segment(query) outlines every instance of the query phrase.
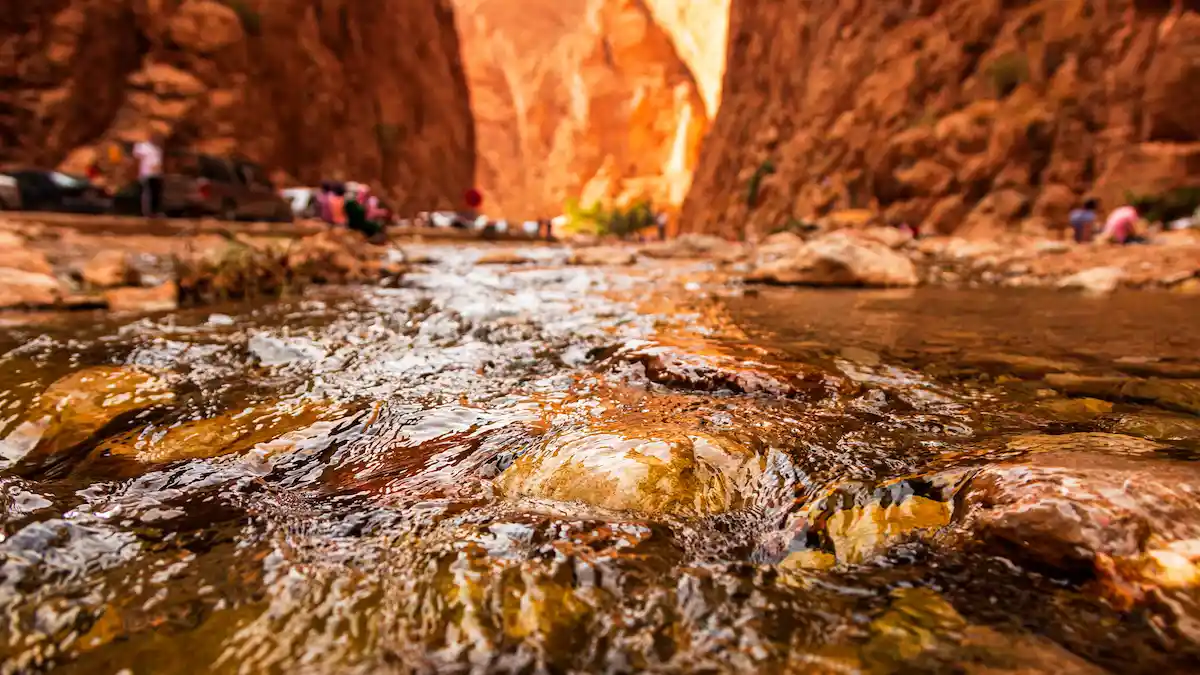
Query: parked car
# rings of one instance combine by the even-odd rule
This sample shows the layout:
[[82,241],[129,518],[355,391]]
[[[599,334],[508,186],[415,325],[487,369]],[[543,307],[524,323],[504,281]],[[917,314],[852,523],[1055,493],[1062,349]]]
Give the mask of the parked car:
[[[261,167],[248,161],[222,158],[200,154],[171,155],[167,163],[168,172],[163,177],[162,213],[170,217],[191,217],[214,216],[229,221],[241,220],[290,222],[294,219],[291,204],[278,193]],[[120,213],[137,214],[141,212],[141,183],[133,183],[117,193],[115,209]]]
[[0,174],[0,210],[19,210],[21,207],[21,197],[17,179],[6,174]]
[[33,169],[6,170],[3,175],[15,185],[16,199],[14,204],[10,207],[6,194],[12,194],[13,184],[6,189],[0,185],[0,196],[4,201],[4,208],[19,208],[25,210],[93,214],[105,213],[111,208],[112,200],[105,190],[84,177],[51,170]]

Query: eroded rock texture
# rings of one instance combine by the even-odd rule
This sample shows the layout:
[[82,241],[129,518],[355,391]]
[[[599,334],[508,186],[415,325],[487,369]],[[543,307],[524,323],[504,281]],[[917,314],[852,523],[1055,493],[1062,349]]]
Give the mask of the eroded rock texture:
[[137,141],[156,129],[168,135],[168,147],[243,155],[309,183],[325,178],[358,179],[380,186],[406,208],[453,206],[471,181],[474,168],[474,131],[452,8],[443,0],[28,0],[0,18],[0,161],[63,166],[76,171],[88,165],[112,141]]
[[512,217],[548,217],[559,213],[566,199],[617,201],[648,197],[659,203],[680,204],[686,193],[708,122],[719,101],[728,0],[690,4],[673,0],[457,0],[465,60],[479,136],[479,183],[488,199],[488,214]]
[[729,51],[721,108],[705,146],[682,217],[684,229],[728,234],[765,233],[795,219],[847,208],[876,208],[895,222],[924,223],[927,230],[988,235],[1019,225],[1061,224],[1073,202],[1090,192],[1112,207],[1129,192],[1147,196],[1200,180],[1200,123],[1196,95],[1200,87],[1200,4],[1192,0],[1040,0],[1036,1],[966,0],[929,1],[734,0],[731,7]]

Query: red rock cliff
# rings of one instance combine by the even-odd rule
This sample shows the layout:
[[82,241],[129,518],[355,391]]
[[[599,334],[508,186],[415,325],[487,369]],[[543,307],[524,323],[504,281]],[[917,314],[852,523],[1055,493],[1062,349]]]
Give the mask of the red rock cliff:
[[1022,224],[1032,229],[1061,223],[1069,206],[1086,194],[1096,194],[1113,207],[1129,193],[1151,194],[1200,181],[1200,4],[1194,0],[1049,0],[1012,2],[1001,0],[890,1],[840,0],[733,0],[722,105],[706,142],[682,216],[683,229],[731,234],[767,232],[795,219],[847,208],[876,208],[893,221],[923,222],[927,230],[985,235]]
[[719,96],[728,0],[714,0],[691,5],[675,0],[457,0],[465,60],[479,133],[479,182],[488,198],[487,211],[494,216],[543,217],[559,214],[565,199],[618,202],[646,196],[660,204],[681,202],[688,188],[701,141]]
[[464,189],[471,184],[474,168],[474,131],[453,12],[446,0],[22,0],[20,8],[0,16],[0,161],[64,166],[76,170],[88,164],[109,141],[138,140],[155,128],[169,135],[168,147],[241,154],[310,184],[322,178],[357,179],[382,187],[406,209],[456,206]]

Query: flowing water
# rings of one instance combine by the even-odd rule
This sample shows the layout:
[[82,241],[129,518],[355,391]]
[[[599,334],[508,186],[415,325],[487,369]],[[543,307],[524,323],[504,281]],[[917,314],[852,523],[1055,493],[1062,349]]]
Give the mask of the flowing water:
[[135,318],[66,316],[10,318],[0,331],[0,622],[0,672],[157,673],[591,672],[1002,673],[1185,672],[1200,668],[1200,508],[1193,460],[1200,451],[1200,333],[1194,299],[1147,293],[1095,300],[1053,293],[743,289],[701,262],[614,269],[567,267],[563,250],[537,249],[529,266],[477,265],[478,250],[433,250],[436,260],[393,289],[326,289],[294,301]]

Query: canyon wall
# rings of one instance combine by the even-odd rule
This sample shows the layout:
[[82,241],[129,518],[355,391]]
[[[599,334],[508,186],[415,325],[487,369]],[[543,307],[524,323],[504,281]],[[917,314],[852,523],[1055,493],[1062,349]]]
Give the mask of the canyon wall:
[[661,205],[681,203],[686,193],[708,122],[719,101],[728,0],[688,4],[680,0],[456,0],[466,67],[479,139],[478,183],[487,198],[485,209],[491,216],[517,218],[549,217],[560,213],[564,202],[575,197],[587,205],[595,201],[624,202],[646,197]]
[[729,46],[721,103],[681,216],[683,229],[755,237],[799,220],[847,208],[873,209],[892,222],[923,223],[925,230],[987,237],[1017,226],[1033,230],[1063,225],[1067,210],[1085,195],[1098,195],[1109,208],[1134,195],[1151,195],[1200,181],[1200,3],[1195,0],[732,0]]
[[104,163],[111,143],[136,141],[156,130],[168,136],[167,148],[243,155],[310,185],[324,177],[366,181],[392,196],[404,210],[456,206],[474,178],[475,136],[453,9],[442,0],[22,0],[19,9],[0,16],[0,162],[55,166],[78,171],[97,159]]

